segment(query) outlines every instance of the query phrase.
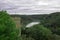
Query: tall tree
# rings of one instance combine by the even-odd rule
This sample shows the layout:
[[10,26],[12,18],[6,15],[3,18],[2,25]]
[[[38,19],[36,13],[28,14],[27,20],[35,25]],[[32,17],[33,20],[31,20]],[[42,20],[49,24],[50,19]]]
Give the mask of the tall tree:
[[6,11],[0,11],[0,40],[18,40],[18,34],[15,23],[13,21],[9,15]]

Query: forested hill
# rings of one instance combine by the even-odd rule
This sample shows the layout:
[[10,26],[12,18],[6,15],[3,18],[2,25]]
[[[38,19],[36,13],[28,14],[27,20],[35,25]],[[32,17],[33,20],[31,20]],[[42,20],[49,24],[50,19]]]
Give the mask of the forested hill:
[[[60,40],[60,12],[55,12],[47,15],[47,14],[46,15],[32,15],[32,16],[22,16],[22,17],[24,20],[23,20],[23,23],[28,23],[31,22],[31,20],[40,20],[40,24],[37,25],[34,25],[35,26],[29,27],[28,29],[27,27],[23,26],[21,34],[22,33],[23,37],[24,37],[24,35],[26,35],[25,40],[27,37],[33,38],[32,40]],[[30,20],[30,19],[32,19]],[[26,24],[25,24],[26,25]]]
[[46,14],[42,15],[20,15],[21,19],[22,17],[22,22],[25,24],[27,24],[31,22],[36,22],[41,20],[48,15]]
[[40,15],[20,15],[21,18],[29,20],[35,20],[42,19],[42,18],[47,16],[47,14],[42,15],[44,14]]
[[25,24],[25,25],[31,22],[36,21],[34,22],[38,21],[42,21],[40,20],[44,21],[49,20],[53,20],[53,21],[57,19],[57,16],[59,19],[60,13],[60,12],[55,12],[50,14],[46,14],[36,15],[20,15],[20,16],[22,19],[23,24]]

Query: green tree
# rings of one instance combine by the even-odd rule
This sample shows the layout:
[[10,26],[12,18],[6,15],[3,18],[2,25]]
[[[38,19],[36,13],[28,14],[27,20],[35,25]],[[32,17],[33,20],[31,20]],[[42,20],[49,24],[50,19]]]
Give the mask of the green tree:
[[36,40],[49,40],[50,39],[50,35],[53,33],[48,29],[46,28],[42,25],[35,25],[35,26],[28,28],[25,29],[24,32],[25,30],[24,34],[28,36],[25,37],[29,37],[29,36]]
[[15,24],[12,20],[8,13],[5,11],[0,11],[0,40],[18,40],[18,32]]
[[55,34],[56,34],[60,35],[60,30],[59,32],[60,28],[60,12],[56,12],[52,13],[45,17],[44,18],[41,22],[44,26],[50,29],[51,29],[51,31]]

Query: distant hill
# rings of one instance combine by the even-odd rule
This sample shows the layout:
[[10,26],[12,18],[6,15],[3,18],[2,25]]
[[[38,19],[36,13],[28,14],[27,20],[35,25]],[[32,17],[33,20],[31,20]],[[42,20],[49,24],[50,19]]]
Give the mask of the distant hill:
[[39,22],[45,18],[43,17],[45,17],[49,14],[44,14],[40,15],[20,15],[20,16],[22,19],[22,23],[25,25],[31,22]]
[[[51,13],[51,14],[40,14],[40,15],[14,15],[14,16],[17,16],[21,18],[21,20],[20,20],[22,22],[23,25],[27,25],[28,23],[31,23],[31,22],[40,22],[40,21],[45,21],[46,19],[50,19],[51,15],[52,17],[56,15],[59,15],[60,14],[60,12],[57,12],[57,13]],[[59,14],[58,13],[59,13]],[[13,15],[12,16],[13,16]]]

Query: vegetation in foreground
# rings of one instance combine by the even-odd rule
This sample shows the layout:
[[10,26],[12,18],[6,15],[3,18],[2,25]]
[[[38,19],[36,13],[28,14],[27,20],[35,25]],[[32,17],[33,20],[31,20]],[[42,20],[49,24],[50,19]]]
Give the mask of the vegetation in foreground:
[[19,34],[15,24],[11,18],[6,11],[0,11],[0,40],[19,40],[18,35]]

